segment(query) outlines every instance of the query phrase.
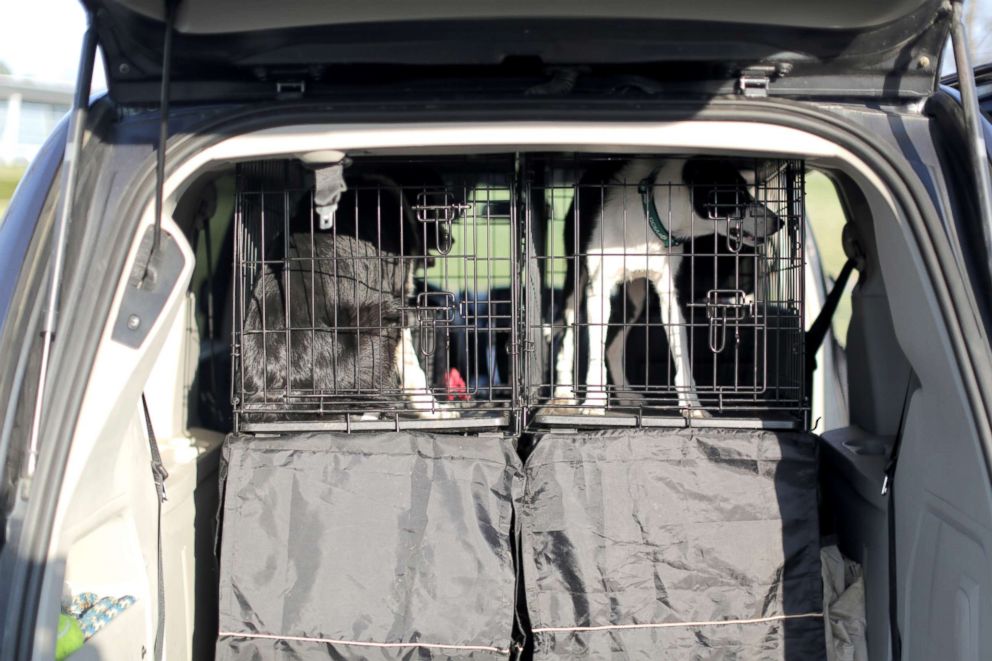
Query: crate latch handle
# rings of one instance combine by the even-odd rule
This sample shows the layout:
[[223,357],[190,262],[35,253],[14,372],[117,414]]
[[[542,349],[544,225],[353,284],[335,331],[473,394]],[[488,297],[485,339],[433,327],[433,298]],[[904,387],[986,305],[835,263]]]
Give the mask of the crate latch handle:
[[435,243],[439,254],[446,255],[450,253],[452,247],[451,226],[453,221],[472,207],[467,204],[462,204],[455,202],[453,195],[447,191],[432,192],[428,191],[417,194],[417,202],[412,208],[416,213],[418,222],[433,224],[435,233]]
[[[725,187],[712,189],[705,205],[709,219],[715,221],[725,221],[727,225],[726,240],[728,249],[733,253],[739,253],[744,245],[743,236],[743,222],[745,214],[745,203],[742,197],[742,191],[736,187],[732,190]],[[733,194],[733,203],[728,204],[721,196],[725,197]]]
[[439,327],[446,329],[455,320],[456,302],[454,293],[443,291],[435,292],[420,292],[417,297],[415,306],[402,308],[415,314],[415,322],[419,330],[417,345],[418,352],[425,357],[429,357],[434,353],[436,346],[436,334]]
[[708,331],[709,349],[716,354],[721,353],[726,347],[727,322],[740,322],[753,312],[753,302],[748,302],[747,296],[743,290],[726,290],[714,289],[707,292],[705,307],[709,327]]

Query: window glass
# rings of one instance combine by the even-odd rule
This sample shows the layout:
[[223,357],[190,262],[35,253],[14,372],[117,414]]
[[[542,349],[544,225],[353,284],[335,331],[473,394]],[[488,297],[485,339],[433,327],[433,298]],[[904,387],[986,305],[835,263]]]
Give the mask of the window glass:
[[[847,259],[842,244],[842,231],[846,220],[839,196],[833,182],[823,174],[818,172],[808,172],[806,178],[806,210],[815,239],[824,274],[828,279],[828,292],[833,280],[837,277]],[[857,270],[851,276],[845,293],[840,300],[832,320],[833,336],[841,346],[845,346],[851,315],[851,302],[850,293],[857,281]]]
[[[976,66],[992,62],[992,0],[975,0],[964,3],[964,20],[968,33],[970,55],[972,66]],[[941,76],[957,72],[950,40],[948,38],[942,55],[941,66]]]
[[42,144],[68,109],[66,106],[54,104],[31,102],[23,102],[21,106],[21,114],[18,140],[24,144]]

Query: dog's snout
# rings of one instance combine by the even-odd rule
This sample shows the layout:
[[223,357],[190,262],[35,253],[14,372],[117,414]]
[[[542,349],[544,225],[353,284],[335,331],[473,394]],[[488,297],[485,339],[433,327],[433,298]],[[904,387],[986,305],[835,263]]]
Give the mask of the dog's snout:
[[759,204],[752,204],[748,209],[745,219],[749,221],[756,235],[768,235],[776,232],[783,227],[784,222],[780,216],[766,206]]

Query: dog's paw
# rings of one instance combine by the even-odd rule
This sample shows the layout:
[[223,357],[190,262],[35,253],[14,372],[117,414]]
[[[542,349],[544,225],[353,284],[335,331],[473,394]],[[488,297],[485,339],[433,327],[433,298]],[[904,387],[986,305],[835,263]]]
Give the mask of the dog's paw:
[[684,417],[695,419],[709,419],[713,418],[713,415],[701,407],[697,404],[682,408],[681,412]]
[[546,415],[568,415],[576,413],[578,402],[574,398],[566,397],[555,397],[544,404],[540,409],[540,413]]
[[601,416],[606,414],[608,403],[608,396],[604,393],[594,393],[588,395],[582,405],[580,410],[582,415],[588,415]]
[[585,405],[577,411],[579,414],[585,416],[604,416],[607,411],[605,404],[601,406],[593,405]]

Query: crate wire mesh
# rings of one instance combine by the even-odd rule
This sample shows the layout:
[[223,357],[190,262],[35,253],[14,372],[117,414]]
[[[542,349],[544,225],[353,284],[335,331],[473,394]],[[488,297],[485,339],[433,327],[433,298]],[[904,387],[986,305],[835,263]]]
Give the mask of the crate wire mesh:
[[260,431],[303,428],[313,420],[327,428],[376,429],[420,426],[454,428],[546,424],[612,424],[598,413],[636,418],[638,424],[700,416],[802,419],[803,409],[804,164],[800,161],[607,157],[590,155],[525,154],[466,165],[466,159],[358,160],[343,172],[348,186],[329,229],[322,230],[314,207],[313,174],[292,160],[240,164],[235,211],[233,393],[236,420]]
[[513,192],[504,175],[457,188],[447,184],[424,164],[345,168],[346,192],[342,195],[329,229],[323,230],[314,204],[313,175],[293,161],[268,161],[239,165],[235,210],[235,328],[233,340],[233,403],[239,424],[281,424],[288,429],[310,420],[348,429],[369,422],[395,426],[412,419],[428,421],[496,419],[518,400],[509,348],[517,329],[515,276],[517,269]]
[[527,258],[537,262],[549,301],[543,319],[530,315],[525,319],[546,338],[550,365],[528,365],[528,403],[539,408],[538,421],[576,424],[576,414],[633,414],[639,420],[644,416],[736,417],[749,416],[799,418],[803,410],[804,167],[801,161],[725,159],[601,159],[550,162],[544,184],[527,197],[542,200],[548,217],[542,251],[535,250]]

